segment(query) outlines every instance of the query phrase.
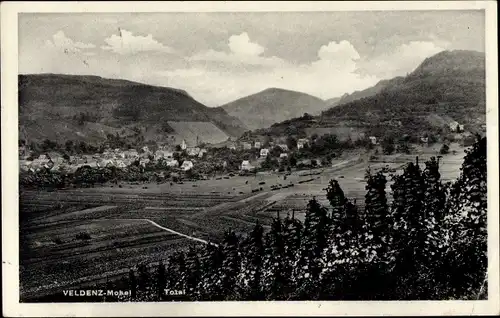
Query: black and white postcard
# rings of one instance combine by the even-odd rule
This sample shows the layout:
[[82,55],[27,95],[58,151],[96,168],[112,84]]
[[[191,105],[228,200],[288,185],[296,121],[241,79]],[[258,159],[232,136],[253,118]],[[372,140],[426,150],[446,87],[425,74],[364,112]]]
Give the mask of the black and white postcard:
[[114,2],[2,3],[2,194],[4,315],[71,316],[282,315],[400,315],[499,314],[498,187],[498,84],[496,3],[492,1],[392,2],[220,2]]

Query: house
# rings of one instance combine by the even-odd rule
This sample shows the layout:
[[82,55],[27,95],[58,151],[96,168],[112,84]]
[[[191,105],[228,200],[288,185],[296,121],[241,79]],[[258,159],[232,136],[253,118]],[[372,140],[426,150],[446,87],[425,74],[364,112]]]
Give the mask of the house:
[[166,163],[167,166],[170,167],[177,167],[179,166],[179,162],[177,160],[173,159],[174,160],[168,160]]
[[155,153],[154,158],[155,160],[159,160],[161,158],[165,159],[169,159],[173,158],[173,153],[172,151],[162,150],[157,150]]
[[287,145],[285,144],[278,144],[277,146],[281,148],[283,151],[287,151],[289,150]]
[[247,142],[243,142],[242,145],[243,149],[246,150],[250,150],[252,147],[251,143]]
[[281,153],[280,155],[280,159],[284,158],[288,158],[288,154],[286,153]]
[[374,136],[369,136],[369,137],[371,144],[376,145],[377,143],[377,138]]
[[428,142],[428,137],[421,137],[420,139],[422,143],[427,144]]
[[198,155],[199,158],[202,158],[203,157],[206,152],[207,154],[207,150],[205,149],[200,149],[200,151]]
[[269,149],[268,148],[264,148],[260,150],[260,157],[263,158],[267,157],[269,153]]
[[139,154],[137,150],[135,149],[129,149],[128,151],[124,152],[125,158],[138,158],[139,156]]
[[194,166],[192,162],[193,161],[186,160],[182,163],[181,168],[184,172],[185,171],[191,170]]
[[303,148],[304,148],[304,146],[308,144],[308,140],[304,138],[302,139],[298,139],[297,142],[297,149],[299,149],[299,150]]
[[140,165],[144,167],[149,163],[150,163],[150,159],[141,159],[139,163],[140,163]]
[[20,170],[23,171],[28,171],[30,168],[32,164],[32,161],[20,160]]
[[66,168],[68,168],[66,164],[62,162],[57,162],[56,164],[55,162],[51,169],[51,171],[64,171],[68,169]]
[[448,125],[451,131],[455,132],[459,132],[464,130],[464,126],[455,121],[451,121]]
[[149,153],[150,152],[148,146],[145,146],[141,148],[144,153]]
[[233,143],[232,143],[228,145],[228,148],[232,150],[236,150],[236,145]]
[[185,140],[183,139],[181,144],[181,148],[182,150],[186,150],[187,149],[187,145]]
[[127,164],[122,160],[116,160],[115,162],[115,166],[118,168],[126,168],[127,166]]
[[197,156],[200,152],[201,149],[198,147],[189,147],[191,148],[187,148],[186,151],[189,157],[190,156]]
[[243,160],[240,167],[241,170],[248,171],[252,170],[254,168],[250,163],[248,160]]
[[254,143],[254,148],[259,149],[261,148],[261,142],[257,141]]

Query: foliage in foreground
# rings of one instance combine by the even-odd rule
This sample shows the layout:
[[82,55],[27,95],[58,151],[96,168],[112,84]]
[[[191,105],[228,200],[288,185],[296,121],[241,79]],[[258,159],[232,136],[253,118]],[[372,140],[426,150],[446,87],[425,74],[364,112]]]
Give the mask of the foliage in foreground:
[[[211,245],[192,247],[186,252],[179,252],[171,256],[166,266],[160,263],[155,273],[149,276],[141,265],[136,274],[131,270],[127,286],[133,291],[133,298],[126,297],[121,300],[301,300],[369,300],[474,299],[485,296],[485,278],[487,266],[486,231],[486,138],[481,138],[466,153],[459,178],[453,184],[443,184],[440,177],[438,160],[432,157],[423,170],[417,162],[408,164],[401,175],[393,176],[392,203],[388,204],[386,189],[387,178],[383,173],[367,173],[365,210],[361,211],[344,193],[336,179],[331,181],[326,193],[331,206],[323,207],[314,198],[309,202],[304,223],[288,215],[283,219],[275,218],[268,233],[259,223],[246,237],[240,237],[231,231],[227,231],[220,246]],[[166,289],[175,293],[180,291],[181,295],[164,294]]]

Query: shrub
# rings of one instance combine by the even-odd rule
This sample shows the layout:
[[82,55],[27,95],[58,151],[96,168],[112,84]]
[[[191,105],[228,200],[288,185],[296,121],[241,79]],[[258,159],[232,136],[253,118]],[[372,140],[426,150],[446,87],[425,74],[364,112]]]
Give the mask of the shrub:
[[449,152],[449,146],[447,144],[443,144],[443,145],[440,150],[440,154],[448,154]]
[[76,235],[76,239],[83,240],[87,240],[91,239],[91,238],[90,234],[89,234],[85,232],[81,232]]

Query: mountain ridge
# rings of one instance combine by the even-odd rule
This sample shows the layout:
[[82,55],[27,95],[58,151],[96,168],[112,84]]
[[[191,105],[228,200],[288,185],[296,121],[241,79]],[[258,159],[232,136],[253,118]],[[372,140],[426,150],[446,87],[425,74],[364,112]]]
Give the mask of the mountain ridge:
[[304,113],[317,114],[327,108],[327,103],[323,100],[310,94],[281,88],[270,87],[256,93],[242,97],[218,107],[223,109],[230,115],[238,118],[250,129],[254,129],[267,127],[276,122],[303,115]]

